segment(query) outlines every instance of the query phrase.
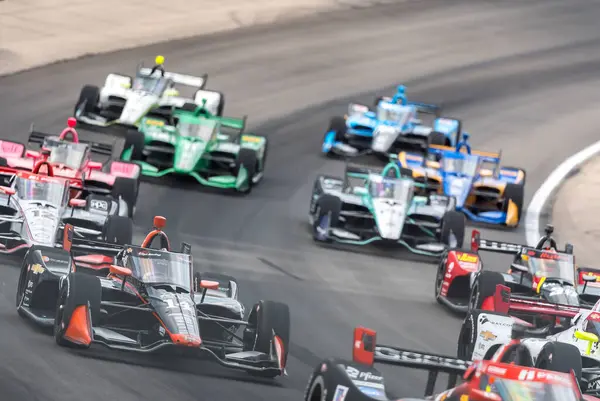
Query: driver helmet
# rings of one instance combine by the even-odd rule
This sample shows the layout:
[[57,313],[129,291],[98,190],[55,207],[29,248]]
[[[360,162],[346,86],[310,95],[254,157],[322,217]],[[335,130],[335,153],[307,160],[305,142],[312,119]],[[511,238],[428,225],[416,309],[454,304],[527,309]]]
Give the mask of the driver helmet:
[[405,105],[407,104],[407,100],[405,92],[406,89],[404,85],[400,85],[396,87],[397,92],[394,96],[394,103]]
[[380,196],[383,197],[391,197],[391,196],[393,193],[393,183],[385,181],[384,181],[381,186],[380,189]]

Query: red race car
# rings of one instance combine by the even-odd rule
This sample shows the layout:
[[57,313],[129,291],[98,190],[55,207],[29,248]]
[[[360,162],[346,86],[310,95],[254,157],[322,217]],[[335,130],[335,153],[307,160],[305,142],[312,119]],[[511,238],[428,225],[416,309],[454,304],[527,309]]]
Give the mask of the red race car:
[[[566,401],[599,400],[593,396],[582,394],[575,376],[575,372],[565,373],[519,365],[516,357],[520,348],[517,340],[499,351],[493,360],[470,362],[446,356],[430,354],[388,346],[376,345],[376,331],[364,328],[356,328],[354,332],[353,361],[334,359],[325,360],[318,365],[311,376],[305,395],[305,401],[385,401],[389,399],[382,374],[373,366],[374,362],[420,369],[430,371],[424,398],[403,398],[399,400],[472,401],[512,401],[525,400]],[[449,373],[447,390],[434,396],[434,389],[438,373]],[[458,375],[462,375],[463,382],[457,385]]]
[[69,179],[73,198],[87,199],[88,194],[109,195],[116,199],[122,199],[128,208],[127,214],[132,217],[137,199],[139,186],[140,167],[133,163],[111,160],[106,167],[100,162],[92,161],[91,154],[98,154],[111,157],[113,150],[113,145],[80,141],[78,133],[75,129],[77,121],[73,118],[69,118],[66,127],[58,136],[36,131],[32,127],[28,142],[41,144],[39,151],[29,149],[22,143],[4,140],[0,140],[0,171],[3,175],[20,170],[32,171],[35,165],[44,162],[51,167],[53,176]]

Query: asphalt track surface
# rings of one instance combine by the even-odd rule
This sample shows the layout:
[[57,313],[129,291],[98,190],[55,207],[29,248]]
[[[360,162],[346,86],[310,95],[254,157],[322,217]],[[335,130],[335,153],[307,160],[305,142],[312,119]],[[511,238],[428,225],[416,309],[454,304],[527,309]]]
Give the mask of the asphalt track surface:
[[[132,72],[137,62],[164,53],[169,69],[190,73],[209,72],[209,86],[227,93],[226,115],[249,114],[252,127],[270,136],[270,153],[264,182],[248,197],[226,196],[202,190],[143,184],[135,218],[139,234],[149,228],[153,214],[165,214],[173,242],[191,241],[197,270],[223,271],[236,275],[241,282],[242,298],[247,305],[264,298],[289,302],[292,315],[292,341],[287,376],[272,383],[256,382],[243,373],[227,371],[210,362],[153,360],[127,356],[126,363],[119,362],[123,354],[94,351],[91,358],[57,347],[51,337],[21,320],[13,309],[18,270],[9,262],[0,271],[0,387],[4,400],[212,400],[300,400],[311,369],[322,356],[350,356],[352,327],[363,324],[378,330],[381,341],[409,348],[454,354],[461,319],[437,305],[433,297],[435,264],[400,253],[351,253],[314,246],[310,237],[306,216],[311,186],[317,173],[341,173],[342,164],[319,157],[319,144],[330,115],[343,113],[350,99],[371,103],[375,94],[385,93],[398,82],[406,83],[411,99],[443,103],[449,115],[462,117],[476,147],[494,151],[502,148],[504,163],[527,169],[527,201],[557,163],[596,140],[600,76],[600,2],[589,0],[424,1],[345,11],[267,28],[256,28],[63,63],[0,79],[0,136],[25,141],[32,120],[40,130],[61,130],[82,85],[102,81],[110,71]],[[420,395],[425,383],[425,373],[384,368],[391,391],[398,395]],[[523,227],[512,232],[483,228],[483,236],[514,241],[524,240]],[[506,259],[486,254],[485,268],[505,270]]]

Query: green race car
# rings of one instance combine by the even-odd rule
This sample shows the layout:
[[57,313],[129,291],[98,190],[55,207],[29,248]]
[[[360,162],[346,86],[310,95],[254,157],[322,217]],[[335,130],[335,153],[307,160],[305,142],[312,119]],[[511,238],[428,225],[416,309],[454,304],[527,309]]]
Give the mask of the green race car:
[[246,118],[221,117],[211,114],[203,106],[185,105],[182,109],[174,109],[171,121],[155,118],[143,118],[138,130],[130,130],[127,135],[121,160],[138,163],[142,169],[142,175],[153,177],[161,177],[172,174],[192,176],[202,185],[220,188],[231,188],[246,194],[262,179],[267,153],[267,137],[244,133]]

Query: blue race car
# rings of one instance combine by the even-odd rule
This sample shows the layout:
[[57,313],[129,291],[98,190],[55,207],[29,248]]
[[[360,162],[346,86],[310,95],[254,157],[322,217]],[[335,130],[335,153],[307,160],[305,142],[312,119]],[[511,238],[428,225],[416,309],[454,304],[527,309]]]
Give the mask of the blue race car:
[[[407,101],[404,86],[398,86],[396,94],[392,98],[386,97],[377,98],[374,110],[370,110],[368,106],[357,104],[350,104],[347,117],[333,117],[328,130],[325,134],[322,146],[322,152],[327,155],[332,154],[347,156],[353,156],[363,152],[372,152],[384,155],[395,154],[402,150],[413,150],[424,151],[431,144],[454,146],[458,140],[461,127],[460,120],[439,117],[440,110],[438,106]],[[420,113],[436,114],[432,127],[424,125],[419,117]]]
[[456,197],[457,210],[461,211],[472,221],[516,227],[521,219],[524,197],[524,190],[526,173],[523,169],[511,167],[500,167],[500,153],[485,152],[472,150],[468,142],[469,134],[463,133],[462,141],[455,147],[436,145],[430,145],[425,156],[402,152],[398,153],[398,162],[402,168],[411,169],[415,181],[424,184],[428,191]]

